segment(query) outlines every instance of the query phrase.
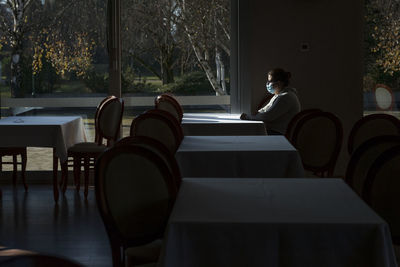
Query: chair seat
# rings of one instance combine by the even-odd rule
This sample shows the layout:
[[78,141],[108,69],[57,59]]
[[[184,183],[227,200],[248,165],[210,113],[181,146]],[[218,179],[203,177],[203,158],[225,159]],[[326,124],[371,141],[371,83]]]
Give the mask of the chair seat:
[[163,240],[156,240],[148,244],[142,246],[138,246],[127,248],[125,251],[127,266],[131,267],[132,266],[152,266],[151,263],[156,263],[158,260],[161,251],[162,241]]
[[81,142],[83,143],[78,143],[68,149],[68,152],[77,153],[100,153],[104,151],[107,147],[104,145],[99,145],[95,143],[91,142]]

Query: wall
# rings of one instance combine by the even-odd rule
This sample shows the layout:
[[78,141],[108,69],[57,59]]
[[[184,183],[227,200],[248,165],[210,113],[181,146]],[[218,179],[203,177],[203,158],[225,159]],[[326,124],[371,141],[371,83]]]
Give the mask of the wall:
[[[266,71],[275,67],[282,67],[292,73],[291,85],[298,89],[300,99],[303,109],[310,108],[319,108],[335,113],[343,122],[345,140],[336,173],[343,174],[348,158],[347,154],[344,150],[348,133],[356,120],[362,117],[363,108],[362,97],[362,76],[363,0],[338,0],[334,1],[324,0],[286,0],[272,1],[256,0],[250,1],[243,0],[238,2],[238,60],[238,86],[242,97],[241,110],[245,112],[254,111],[265,92]],[[309,50],[301,51],[302,44],[308,44]]]

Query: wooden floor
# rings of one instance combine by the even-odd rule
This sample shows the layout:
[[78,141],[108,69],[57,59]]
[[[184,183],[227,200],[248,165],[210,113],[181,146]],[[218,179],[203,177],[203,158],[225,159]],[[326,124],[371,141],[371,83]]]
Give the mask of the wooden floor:
[[15,188],[8,186],[0,186],[2,193],[0,201],[0,247],[24,249],[73,259],[86,266],[100,267],[111,266],[111,253],[106,233],[95,202],[94,190],[90,190],[87,202],[82,191],[78,193],[72,188],[68,188],[65,196],[60,198],[59,203],[55,205],[51,185],[29,185],[29,190],[26,194],[21,184]]

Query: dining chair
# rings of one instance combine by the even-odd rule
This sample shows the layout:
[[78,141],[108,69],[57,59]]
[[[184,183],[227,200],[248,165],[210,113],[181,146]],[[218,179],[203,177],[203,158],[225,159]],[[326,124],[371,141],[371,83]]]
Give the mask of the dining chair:
[[381,154],[373,163],[367,174],[362,193],[362,197],[370,207],[374,210],[388,223],[392,237],[393,244],[400,245],[400,204],[400,181],[399,177],[400,173],[400,145],[397,145],[392,147]]
[[165,228],[177,194],[176,184],[164,160],[151,150],[143,147],[122,145],[113,147],[106,151],[98,158],[95,168],[95,189],[97,205],[109,239],[112,252],[113,267],[132,266],[157,262],[161,247],[161,239],[164,234]]
[[129,136],[121,139],[115,143],[115,146],[137,146],[146,148],[156,153],[159,157],[163,159],[167,166],[169,170],[172,174],[177,187],[179,188],[182,179],[179,167],[175,158],[171,153],[166,146],[157,140],[150,137],[144,136]]
[[319,177],[332,177],[343,140],[343,129],[342,124],[338,118],[333,114],[329,112],[320,112],[313,112],[302,117],[297,123],[293,133],[292,144],[299,152],[302,160],[304,169]]
[[157,109],[164,110],[168,112],[175,117],[178,121],[180,123],[182,122],[183,114],[183,110],[180,104],[179,103],[172,95],[168,94],[161,94],[155,98],[155,108]]
[[391,115],[379,113],[380,114],[373,114],[365,116],[357,121],[352,128],[349,135],[347,148],[349,154],[352,154],[359,145],[370,138],[381,135],[396,135],[400,134],[400,121],[395,117]]
[[[84,194],[86,198],[88,194],[89,176],[89,171],[90,167],[94,167],[94,164],[97,158],[106,148],[111,146],[118,140],[124,108],[124,100],[111,95],[102,101],[97,108],[95,118],[95,142],[83,142],[74,145],[68,149],[68,157],[72,157],[73,161],[74,182],[78,191],[80,186],[80,176],[82,163],[83,161],[85,187]],[[67,177],[65,177],[63,183],[63,192],[65,192],[67,183]],[[107,144],[103,144],[105,140]]]
[[[27,153],[27,148],[25,147],[0,147],[0,171],[2,171],[2,165],[5,164],[12,164],[13,166],[13,172],[12,176],[13,180],[13,184],[15,187],[17,180],[17,166],[21,164],[21,176],[22,180],[25,190],[29,190],[26,181],[26,175]],[[12,162],[10,161],[4,161],[1,159],[5,156],[12,156]],[[18,161],[18,156],[20,156],[21,160],[22,161]]]
[[174,125],[178,132],[179,138],[182,140],[184,136],[184,135],[181,123],[172,115],[167,111],[160,109],[151,109],[144,112],[147,113],[158,114],[162,116],[171,121]]
[[392,90],[389,86],[382,84],[378,84],[372,89],[377,110],[385,111],[392,110],[394,106],[395,102],[395,97]]
[[345,182],[360,196],[362,196],[362,191],[368,171],[373,163],[383,152],[392,147],[400,144],[400,135],[385,135],[381,136],[377,136],[367,140],[359,146],[352,154],[346,169],[346,172],[344,178]]
[[157,140],[167,147],[171,154],[175,154],[183,138],[179,130],[173,120],[169,119],[162,115],[158,113],[147,112],[140,115],[133,119],[131,124],[130,131],[130,136],[145,136],[150,137]]
[[322,110],[315,108],[311,109],[306,109],[299,112],[291,119],[288,125],[286,130],[285,137],[291,142],[293,136],[293,132],[299,120],[306,115],[309,114],[316,112],[321,112]]

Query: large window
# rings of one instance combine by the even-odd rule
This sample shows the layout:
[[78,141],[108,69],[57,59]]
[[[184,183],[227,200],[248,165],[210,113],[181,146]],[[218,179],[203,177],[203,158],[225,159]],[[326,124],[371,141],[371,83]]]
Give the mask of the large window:
[[379,112],[389,113],[399,117],[400,97],[400,5],[398,1],[365,0],[365,7],[364,62],[364,115]]
[[[107,18],[107,0],[76,0],[72,1],[58,0],[33,0],[29,1],[11,0],[0,0],[0,76],[1,116],[16,115],[20,116],[41,115],[79,115],[83,117],[87,128],[88,138],[94,140],[93,121],[95,105],[84,100],[96,97],[103,98],[108,92],[108,55],[106,42],[107,34],[106,26]],[[28,170],[51,169],[51,160],[47,158],[36,162],[31,161],[41,156],[52,155],[45,149],[28,148]]]

